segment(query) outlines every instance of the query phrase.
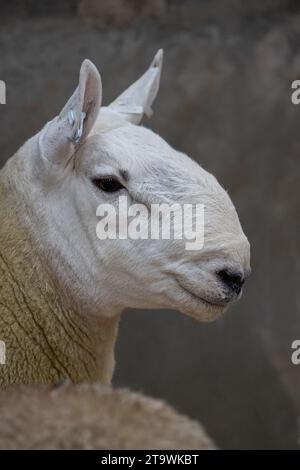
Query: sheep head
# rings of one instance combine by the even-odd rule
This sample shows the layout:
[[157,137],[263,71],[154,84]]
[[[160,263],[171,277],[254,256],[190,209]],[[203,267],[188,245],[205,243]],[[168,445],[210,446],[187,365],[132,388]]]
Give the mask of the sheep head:
[[[248,241],[242,230],[236,211],[228,195],[213,176],[186,155],[173,149],[157,134],[139,124],[144,114],[149,115],[158,90],[162,63],[162,51],[159,51],[146,73],[109,106],[101,107],[102,87],[99,73],[91,61],[85,60],[81,67],[78,87],[59,115],[45,125],[43,129],[23,146],[8,165],[11,180],[18,181],[16,185],[20,200],[25,200],[35,217],[27,218],[25,222],[63,286],[86,311],[111,315],[118,313],[126,307],[143,308],[166,308],[177,309],[200,320],[213,320],[225,311],[241,294],[242,285],[250,270],[250,251]],[[168,221],[179,223],[174,213],[185,205],[202,208],[203,236],[197,246],[186,240],[175,235],[176,230],[170,232],[170,237],[162,237],[163,226],[159,227],[159,235],[145,237],[145,226],[151,227],[151,205],[157,206],[162,203],[177,206]],[[99,229],[99,207],[113,207],[113,212],[106,219],[107,227],[114,212],[120,225],[123,220],[119,203],[126,200],[127,208],[137,203],[147,209],[140,213],[134,236],[98,238],[104,224]],[[194,223],[196,211],[189,218],[190,229]],[[139,230],[144,236],[136,236]]]

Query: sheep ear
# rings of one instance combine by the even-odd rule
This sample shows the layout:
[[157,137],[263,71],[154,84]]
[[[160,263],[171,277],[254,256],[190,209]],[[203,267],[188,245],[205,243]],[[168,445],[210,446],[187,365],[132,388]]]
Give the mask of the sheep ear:
[[153,61],[147,71],[134,83],[127,89],[114,101],[109,105],[109,109],[122,116],[123,119],[135,124],[139,124],[144,114],[146,114],[149,118],[152,114],[151,106],[158,92],[160,81],[163,59],[163,50],[159,50],[155,56]]
[[79,83],[77,88],[58,116],[46,124],[39,135],[39,142],[40,152],[43,157],[52,163],[59,164],[64,164],[75,152],[78,145],[82,143],[88,135],[97,119],[100,110],[102,91],[101,79],[97,68],[88,60],[84,60],[81,66],[79,77]]

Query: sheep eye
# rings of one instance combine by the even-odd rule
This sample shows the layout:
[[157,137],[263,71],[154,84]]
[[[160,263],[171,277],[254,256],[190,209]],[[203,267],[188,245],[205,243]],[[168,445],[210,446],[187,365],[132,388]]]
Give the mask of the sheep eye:
[[103,191],[111,193],[116,192],[120,190],[125,187],[115,178],[113,177],[106,177],[102,178],[98,178],[93,180],[94,185],[99,189]]

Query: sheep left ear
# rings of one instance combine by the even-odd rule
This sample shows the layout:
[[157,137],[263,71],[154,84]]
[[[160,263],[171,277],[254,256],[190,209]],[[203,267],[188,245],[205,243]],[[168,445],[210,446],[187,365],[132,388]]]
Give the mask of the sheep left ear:
[[109,105],[109,109],[118,114],[124,119],[134,124],[139,124],[145,113],[149,118],[152,114],[152,110],[151,107],[158,92],[160,81],[163,59],[163,50],[159,50],[155,56],[150,66],[146,72],[114,101]]
[[56,164],[64,164],[75,152],[78,145],[82,143],[88,135],[95,123],[99,113],[101,103],[102,91],[101,79],[98,71],[94,64],[88,60],[84,60],[80,68],[79,81],[77,88],[58,116],[46,124],[39,134],[39,147],[41,156],[50,162]]

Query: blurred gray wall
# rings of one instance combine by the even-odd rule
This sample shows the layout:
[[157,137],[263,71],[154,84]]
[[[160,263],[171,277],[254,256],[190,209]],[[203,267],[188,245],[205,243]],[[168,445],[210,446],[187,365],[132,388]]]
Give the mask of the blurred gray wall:
[[291,81],[300,78],[300,8],[295,1],[276,0],[260,2],[204,0],[170,1],[155,2],[155,10],[142,11],[131,1],[131,14],[120,20],[115,17],[128,0],[119,1],[112,13],[101,10],[89,16],[88,9],[82,7],[78,15],[78,1],[24,2],[11,0],[1,7],[0,32],[0,78],[7,83],[7,105],[0,105],[0,163],[4,163],[23,142],[59,111],[75,87],[81,61],[87,57],[95,62],[102,74],[106,104],[142,73],[158,48],[165,48],[165,61],[162,83],[153,118],[143,123],[158,132],[174,146],[190,155],[215,175],[230,194],[238,210],[242,224],[251,242],[253,275],[247,284],[243,299],[225,317],[213,324],[200,324],[176,312],[160,311],[127,311],[123,316],[117,348],[117,366],[114,382],[166,399],[181,411],[201,420],[221,448],[296,448],[299,437],[300,389],[300,366],[292,366],[290,360],[292,340],[300,338],[300,318],[296,300],[298,283],[296,267],[299,262],[299,202],[300,106],[291,105]]

